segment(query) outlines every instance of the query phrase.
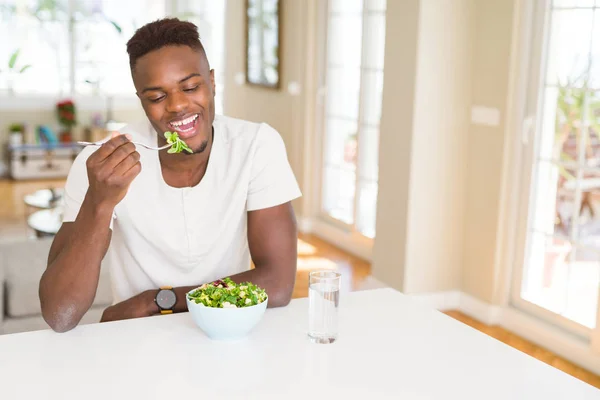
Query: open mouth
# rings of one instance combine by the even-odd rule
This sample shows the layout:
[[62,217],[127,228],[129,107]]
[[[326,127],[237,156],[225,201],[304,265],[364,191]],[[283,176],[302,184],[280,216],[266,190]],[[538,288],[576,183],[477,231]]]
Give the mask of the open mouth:
[[198,123],[198,119],[199,115],[194,113],[194,115],[178,120],[172,121],[167,124],[174,130],[177,131],[179,135],[183,137],[190,136],[194,132],[196,128]]

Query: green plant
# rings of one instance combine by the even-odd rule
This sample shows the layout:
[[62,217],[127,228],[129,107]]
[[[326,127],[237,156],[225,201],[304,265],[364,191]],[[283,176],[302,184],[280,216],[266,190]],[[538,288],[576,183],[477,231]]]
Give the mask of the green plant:
[[[31,67],[31,65],[27,64],[23,66],[17,66],[17,61],[19,56],[20,50],[21,49],[16,49],[10,56],[7,64],[8,68],[7,71],[10,73],[21,74]],[[0,72],[4,72],[1,69]]]
[[[577,150],[573,152],[567,144],[575,142],[575,149],[585,142],[585,156],[586,160],[594,157],[592,142],[593,138],[600,141],[600,99],[595,95],[595,91],[590,86],[588,77],[574,80],[558,85],[557,108],[555,123],[555,134],[553,152],[553,159],[565,162],[577,162]],[[567,180],[575,178],[564,166],[560,166],[560,175]]]
[[[557,165],[559,176],[557,183],[559,191],[556,198],[559,202],[564,200],[559,190],[565,187],[566,183],[576,179],[575,172],[580,166],[580,152],[583,151],[584,162],[587,166],[596,165],[600,162],[598,151],[600,140],[600,100],[586,73],[577,78],[568,80],[564,83],[559,83],[556,106],[555,131],[552,153],[552,159],[561,162]],[[586,206],[593,217],[595,212],[592,202],[592,192],[584,191],[581,198],[581,203],[578,207],[581,214]],[[555,223],[562,230],[567,229],[564,217],[559,211],[560,207],[557,203]],[[584,178],[599,175],[590,171],[582,173]]]
[[10,133],[16,132],[20,132],[19,133],[24,131],[24,125],[22,124],[16,123],[12,123],[14,124],[10,124],[8,129]]

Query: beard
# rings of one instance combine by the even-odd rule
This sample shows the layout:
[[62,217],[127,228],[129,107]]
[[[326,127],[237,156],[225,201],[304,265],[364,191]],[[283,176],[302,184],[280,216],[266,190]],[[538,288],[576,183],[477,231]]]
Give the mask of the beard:
[[[181,152],[187,155],[199,154],[205,151],[208,146],[209,142],[208,140],[203,140],[200,145],[194,148],[191,148],[192,152],[193,153],[185,152]],[[211,141],[214,141],[214,126],[211,126]]]
[[199,154],[205,151],[208,145],[208,140],[204,140],[200,145],[195,148],[191,148],[192,152],[193,153],[186,152],[182,152],[182,154],[188,155]]

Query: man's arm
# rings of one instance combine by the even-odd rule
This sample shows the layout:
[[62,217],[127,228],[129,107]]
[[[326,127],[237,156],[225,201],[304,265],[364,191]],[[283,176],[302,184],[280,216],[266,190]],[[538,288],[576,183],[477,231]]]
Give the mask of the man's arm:
[[[297,228],[295,216],[291,202],[277,206],[248,212],[248,238],[251,255],[255,268],[229,277],[237,283],[249,281],[265,289],[269,297],[268,307],[279,307],[287,305],[291,299],[295,280],[297,265]],[[103,315],[102,322],[140,317],[159,313],[159,309],[153,302],[158,289],[143,292],[132,298],[108,308]],[[174,312],[187,312],[186,293],[206,282],[198,282],[198,285],[174,288],[177,296],[177,302],[174,308]]]
[[[88,187],[74,222],[64,223],[54,239],[48,259],[48,265],[40,281],[39,288],[40,305],[44,319],[54,331],[64,332],[75,327],[92,304],[96,294],[102,260],[106,254],[111,238],[110,224],[115,206],[123,199],[133,179],[139,174],[141,167],[139,162],[140,156],[127,136],[114,133],[112,139],[105,143],[86,160],[86,167],[88,177]],[[84,182],[76,182],[76,187]]]
[[52,329],[58,332],[65,332],[75,327],[93,303],[96,293],[99,279],[101,263],[110,243],[111,233],[109,226],[112,215],[112,210],[96,209],[90,205],[85,199],[76,221],[63,224],[52,243],[48,259],[48,266],[41,278],[39,292],[42,314],[45,320]]

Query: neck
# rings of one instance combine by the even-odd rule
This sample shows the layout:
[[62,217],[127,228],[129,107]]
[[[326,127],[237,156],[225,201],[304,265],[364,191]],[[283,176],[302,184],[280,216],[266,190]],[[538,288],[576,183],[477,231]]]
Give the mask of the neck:
[[[159,158],[162,172],[166,183],[174,187],[191,187],[197,185],[203,177],[207,168],[214,140],[214,128],[213,133],[209,138],[207,146],[202,153],[186,154],[182,153],[174,154],[170,154],[165,151],[159,151]],[[162,138],[160,140],[166,144],[166,140]]]

